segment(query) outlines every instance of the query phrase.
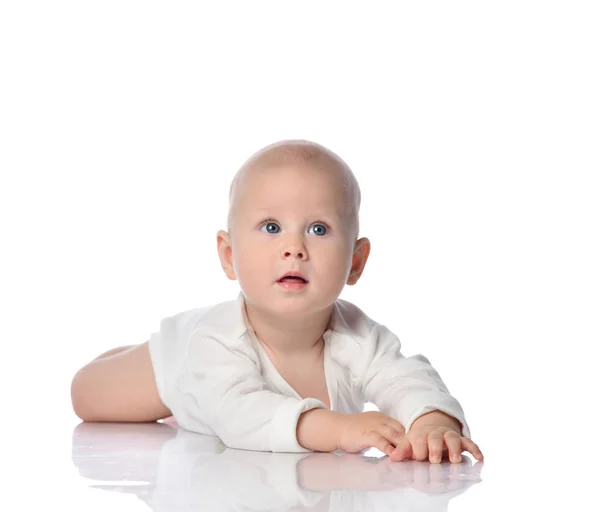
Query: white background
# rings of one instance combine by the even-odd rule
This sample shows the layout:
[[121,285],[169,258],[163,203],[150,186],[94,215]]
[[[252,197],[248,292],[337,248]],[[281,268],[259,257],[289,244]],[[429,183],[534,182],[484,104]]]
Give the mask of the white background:
[[[1,395],[12,433],[32,432],[30,442],[70,447],[70,433],[78,421],[70,409],[69,382],[78,368],[110,347],[145,342],[164,316],[237,297],[238,285],[226,278],[218,262],[215,233],[226,226],[228,184],[242,162],[262,146],[284,138],[311,138],[338,153],[353,169],[362,189],[361,234],[372,242],[372,252],[361,281],[341,294],[401,337],[405,355],[426,354],[465,409],[473,437],[491,462],[495,453],[511,450],[530,461],[597,454],[592,424],[598,384],[593,378],[595,349],[600,339],[600,186],[599,16],[595,2],[205,2],[4,2],[0,8],[0,189],[2,338]],[[467,504],[476,490],[455,500]]]

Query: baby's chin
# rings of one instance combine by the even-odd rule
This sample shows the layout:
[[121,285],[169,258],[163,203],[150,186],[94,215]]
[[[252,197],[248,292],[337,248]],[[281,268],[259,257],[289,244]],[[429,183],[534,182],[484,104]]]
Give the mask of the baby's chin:
[[317,294],[303,293],[304,291],[297,293],[286,293],[284,289],[284,293],[277,294],[275,300],[266,300],[265,307],[283,316],[288,315],[292,317],[303,316],[314,314],[330,309],[338,298],[335,295],[330,298]]
[[309,293],[308,287],[310,287],[310,283],[301,290],[287,290],[276,283],[271,288],[258,293],[244,294],[248,302],[255,307],[268,310],[276,311],[282,314],[286,312],[302,311],[305,312],[311,309],[315,309],[316,304],[320,302],[313,294]]

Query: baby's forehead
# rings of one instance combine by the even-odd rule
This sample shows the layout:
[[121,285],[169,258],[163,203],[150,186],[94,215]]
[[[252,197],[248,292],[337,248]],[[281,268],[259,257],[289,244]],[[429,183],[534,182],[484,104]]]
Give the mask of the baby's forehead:
[[245,205],[245,210],[249,213],[267,217],[270,216],[280,216],[307,215],[311,217],[322,217],[330,219],[337,219],[341,217],[341,212],[339,206],[332,203],[320,205],[319,207],[314,208],[303,205],[297,205],[286,203],[269,203],[259,201]]
[[274,209],[280,211],[293,209],[327,213],[329,215],[337,214],[346,200],[342,185],[337,177],[321,173],[287,168],[289,169],[266,169],[261,171],[242,187],[246,190],[242,194],[246,204],[250,205],[255,210],[267,211]]
[[294,186],[316,186],[315,191],[326,191],[332,193],[338,193],[345,183],[343,172],[330,166],[321,166],[311,163],[304,162],[295,164],[265,165],[245,170],[244,176],[240,176],[238,184],[242,186],[249,186],[264,189],[265,193],[270,191],[276,192],[279,187]]

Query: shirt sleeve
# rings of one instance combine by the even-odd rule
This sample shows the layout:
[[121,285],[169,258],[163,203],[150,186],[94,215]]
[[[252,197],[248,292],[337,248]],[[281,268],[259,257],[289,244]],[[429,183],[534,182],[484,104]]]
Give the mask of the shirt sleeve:
[[363,389],[366,400],[372,402],[383,412],[393,417],[403,424],[408,433],[416,418],[430,411],[439,410],[457,419],[462,425],[462,436],[470,438],[470,433],[461,404],[449,392],[438,373],[432,366],[427,358],[420,354],[405,358],[400,351],[402,342],[392,332],[383,325],[377,324],[374,333],[368,365],[362,379]]
[[284,452],[311,452],[297,442],[296,431],[298,419],[302,413],[315,408],[328,408],[322,401],[313,398],[299,399],[271,391],[261,374],[257,363],[250,355],[251,348],[237,345],[229,340],[223,340],[214,335],[196,331],[190,336],[183,370],[172,386],[166,393],[166,402],[180,426],[187,430],[205,433],[210,430],[221,439],[225,445],[234,448],[261,451]]

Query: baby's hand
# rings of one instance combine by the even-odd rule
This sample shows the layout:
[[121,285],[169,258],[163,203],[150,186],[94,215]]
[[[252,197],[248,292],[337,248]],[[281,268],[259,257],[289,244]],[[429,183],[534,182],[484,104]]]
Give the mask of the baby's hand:
[[403,439],[405,430],[403,425],[390,416],[378,411],[367,411],[353,414],[340,414],[337,423],[338,448],[349,453],[356,453],[373,446],[389,456],[398,444]]
[[403,438],[389,456],[391,461],[401,461],[407,459],[413,459],[421,461],[427,460],[428,456],[431,463],[440,463],[443,456],[448,456],[450,462],[462,462],[461,452],[466,451],[470,452],[478,461],[483,461],[483,455],[477,445],[470,439],[462,436],[453,429],[446,427],[434,425],[422,425],[413,427]]

